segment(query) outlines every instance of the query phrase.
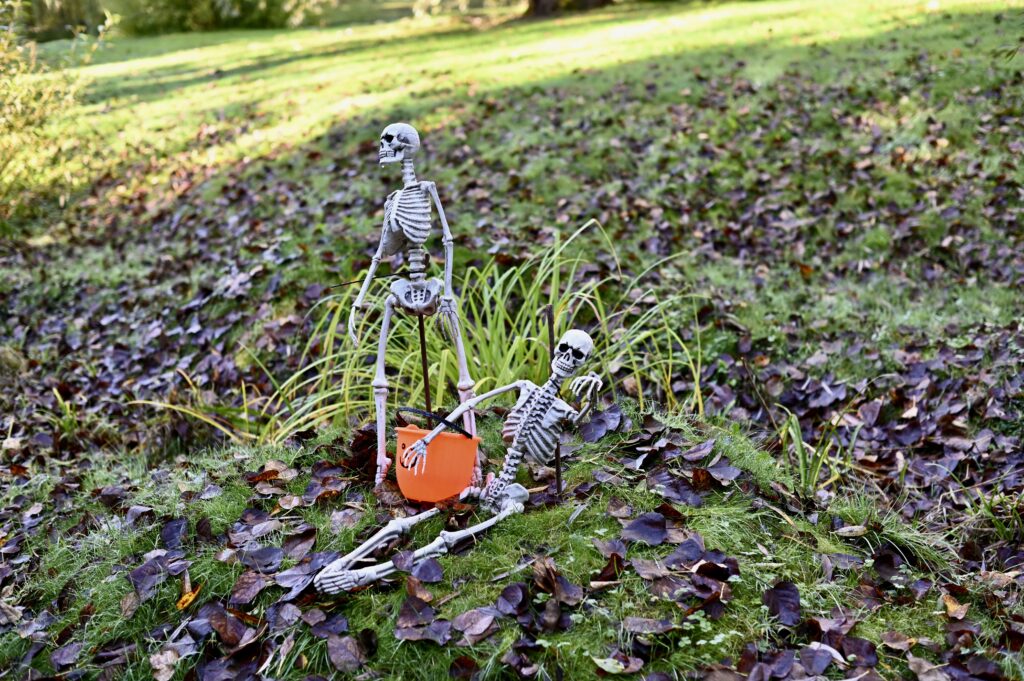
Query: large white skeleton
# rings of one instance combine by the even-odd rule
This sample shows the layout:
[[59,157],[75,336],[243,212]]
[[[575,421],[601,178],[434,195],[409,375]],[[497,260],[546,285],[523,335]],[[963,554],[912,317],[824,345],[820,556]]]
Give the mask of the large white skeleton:
[[[386,447],[386,405],[389,386],[385,372],[385,357],[388,337],[395,307],[418,316],[431,316],[439,312],[438,324],[442,332],[454,344],[459,372],[458,390],[461,404],[473,397],[473,382],[469,373],[456,302],[452,290],[453,238],[434,182],[417,180],[412,159],[420,145],[419,135],[413,127],[402,122],[386,126],[381,135],[378,156],[380,165],[401,163],[403,187],[391,193],[385,201],[383,227],[378,247],[349,316],[348,331],[354,344],[358,345],[357,314],[364,306],[369,288],[381,259],[403,252],[407,266],[408,278],[397,278],[391,285],[385,304],[378,342],[375,376],[372,383],[376,414],[377,450],[375,485],[379,485],[386,475],[391,463]],[[431,203],[436,207],[441,225],[444,254],[444,281],[425,277],[430,254],[422,247],[431,233]],[[475,435],[475,422],[472,410],[466,410],[463,415],[465,430]],[[474,472],[474,480],[480,480],[479,463]]]
[[[551,364],[551,376],[541,387],[527,380],[520,380],[465,401],[446,418],[451,421],[498,395],[515,390],[519,391],[517,402],[507,416],[502,436],[509,445],[501,471],[497,477],[489,473],[485,487],[468,487],[459,497],[463,499],[479,498],[483,509],[493,515],[487,519],[458,532],[442,531],[437,539],[413,552],[413,564],[446,553],[462,541],[481,533],[512,514],[521,513],[530,493],[514,480],[523,457],[544,466],[550,463],[566,423],[576,424],[589,412],[602,385],[601,379],[594,373],[575,378],[570,385],[570,391],[582,402],[578,411],[558,397],[564,381],[573,376],[588,359],[593,351],[593,342],[589,335],[579,330],[570,330],[559,340]],[[314,579],[315,588],[322,593],[335,594],[372,583],[395,572],[393,561],[362,567],[355,566],[377,548],[406,533],[414,526],[440,513],[436,508],[410,517],[393,519],[369,539],[350,553],[326,566]],[[399,465],[421,472],[427,461],[427,446],[446,426],[442,423],[406,450]]]

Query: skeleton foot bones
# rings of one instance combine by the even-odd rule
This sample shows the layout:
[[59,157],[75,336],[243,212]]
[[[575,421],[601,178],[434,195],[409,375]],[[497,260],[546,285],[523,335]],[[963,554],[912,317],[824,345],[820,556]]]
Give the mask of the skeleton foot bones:
[[[461,495],[462,499],[480,498],[482,510],[492,514],[486,520],[457,532],[444,531],[432,542],[413,552],[414,564],[446,553],[458,543],[479,534],[511,515],[522,512],[529,495],[525,488],[513,481],[524,457],[535,463],[547,465],[553,459],[555,449],[566,424],[577,424],[590,410],[602,385],[601,379],[593,373],[578,377],[570,383],[570,389],[581,402],[579,411],[558,397],[565,380],[575,375],[592,354],[593,342],[589,335],[580,330],[571,330],[564,335],[556,347],[548,380],[540,386],[526,380],[521,380],[466,400],[446,418],[451,422],[480,404],[507,392],[518,391],[518,400],[505,419],[502,436],[509,445],[502,468],[498,475],[489,474],[483,487],[468,487]],[[364,567],[355,566],[378,547],[407,532],[417,524],[438,514],[437,508],[414,516],[393,520],[351,553],[328,565],[314,579],[315,588],[323,593],[334,594],[364,586],[394,573],[396,569],[392,561]],[[407,449],[398,464],[422,472],[427,465],[427,445],[446,427],[443,423]]]

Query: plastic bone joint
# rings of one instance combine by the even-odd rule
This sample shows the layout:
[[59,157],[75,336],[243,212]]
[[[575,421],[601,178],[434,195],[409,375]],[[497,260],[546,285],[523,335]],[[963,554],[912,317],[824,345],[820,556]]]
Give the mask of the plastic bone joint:
[[[452,291],[453,237],[434,182],[417,179],[413,160],[420,147],[420,135],[410,124],[394,122],[381,132],[378,160],[381,165],[401,164],[403,186],[385,199],[383,225],[379,244],[350,313],[348,330],[353,343],[358,345],[358,313],[366,304],[371,283],[381,260],[401,253],[406,264],[404,275],[394,279],[386,298],[378,339],[375,374],[372,384],[377,430],[377,447],[375,485],[379,485],[387,474],[391,461],[386,450],[386,407],[389,385],[385,370],[386,348],[395,310],[423,317],[436,315],[440,330],[454,346],[459,373],[458,390],[461,404],[473,397],[473,381],[469,373],[457,305]],[[444,253],[444,280],[426,277],[429,256],[424,245],[432,233],[432,208],[436,208],[441,228]],[[470,409],[462,415],[465,429],[475,436],[475,417]],[[474,471],[474,480],[480,480],[479,462]]]
[[[576,375],[592,354],[595,345],[589,335],[581,330],[572,330],[563,335],[555,349],[548,380],[540,386],[528,380],[520,380],[464,401],[446,419],[451,422],[481,404],[507,392],[518,391],[518,399],[504,422],[503,437],[508,446],[501,471],[496,478],[490,474],[484,487],[469,487],[460,495],[463,500],[480,498],[481,508],[491,517],[460,531],[442,531],[436,539],[413,552],[414,564],[446,553],[463,541],[474,537],[511,515],[522,512],[530,493],[514,480],[523,458],[545,465],[553,460],[555,448],[566,426],[578,424],[592,407],[602,386],[602,380],[594,373],[576,377],[570,383],[570,392],[581,402],[578,410],[558,397],[565,381]],[[373,583],[394,573],[396,569],[392,561],[366,566],[358,565],[377,548],[408,532],[416,525],[437,515],[440,511],[435,508],[413,516],[393,519],[368,540],[350,553],[326,566],[314,579],[315,588],[326,595],[349,591]],[[399,465],[421,470],[427,465],[427,444],[446,428],[442,423],[406,450]]]

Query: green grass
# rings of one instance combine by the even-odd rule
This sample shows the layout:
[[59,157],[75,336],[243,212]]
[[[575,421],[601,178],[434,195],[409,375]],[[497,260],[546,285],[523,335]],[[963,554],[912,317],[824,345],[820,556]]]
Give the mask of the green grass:
[[[821,369],[852,380],[883,374],[901,343],[942,336],[950,325],[1010,324],[1022,314],[1020,295],[950,261],[948,275],[932,285],[917,278],[926,253],[903,253],[892,224],[881,223],[843,236],[835,218],[857,214],[872,200],[911,209],[928,189],[920,177],[943,178],[947,170],[932,167],[928,126],[940,122],[960,161],[978,156],[989,170],[1008,161],[1007,137],[995,133],[983,151],[971,135],[978,113],[963,95],[1013,79],[1017,67],[989,55],[1007,36],[994,19],[1004,2],[951,0],[935,12],[918,0],[853,3],[766,0],[758,2],[628,4],[539,23],[492,15],[486,30],[450,17],[300,30],[195,34],[112,41],[81,74],[92,81],[67,148],[85,205],[37,225],[25,248],[48,249],[47,273],[6,264],[0,267],[0,292],[56,307],[82,289],[100,304],[118,300],[118,286],[138,287],[185,301],[227,273],[204,261],[180,278],[160,279],[161,262],[191,257],[184,242],[160,251],[145,235],[167,213],[220,221],[238,217],[238,208],[221,198],[241,183],[265,191],[248,217],[274,224],[282,253],[300,259],[301,267],[285,270],[273,312],[286,315],[305,286],[338,277],[316,254],[332,249],[347,280],[379,228],[374,212],[394,179],[374,169],[372,146],[381,127],[396,118],[413,121],[425,138],[421,174],[436,181],[452,211],[459,263],[497,295],[524,283],[499,279],[503,271],[529,275],[531,264],[509,267],[469,254],[468,239],[528,234],[565,235],[594,216],[611,237],[590,239],[565,257],[607,255],[613,241],[626,271],[639,272],[656,261],[640,247],[657,222],[637,200],[659,207],[678,227],[678,257],[659,267],[662,288],[680,297],[647,327],[665,325],[677,334],[658,358],[684,367],[683,346],[707,367],[738,341],[734,331],[694,322],[694,301],[728,301],[730,319],[769,351],[796,361],[813,354],[824,337],[857,331],[880,349],[877,365],[831,356]],[[32,539],[39,575],[13,597],[52,602],[72,583],[60,623],[69,625],[89,603],[96,614],[72,634],[92,646],[120,637],[145,641],[153,626],[177,619],[178,581],[171,579],[130,619],[120,618],[120,601],[131,589],[122,573],[158,544],[158,524],[125,530],[87,491],[130,480],[132,502],[152,506],[157,516],[208,517],[216,534],[228,528],[251,501],[239,474],[273,457],[307,469],[317,458],[313,442],[302,448],[233,446],[202,451],[188,442],[181,456],[156,461],[108,446],[99,449],[79,495],[101,524],[81,537]],[[841,495],[815,524],[779,504],[765,508],[734,488],[682,513],[708,544],[740,559],[742,574],[722,621],[696,623],[683,636],[668,640],[652,669],[691,669],[735,655],[743,643],[781,635],[761,604],[762,590],[781,578],[797,583],[808,615],[851,604],[856,574],[822,582],[820,555],[843,552],[866,558],[883,541],[914,557],[913,575],[932,576],[949,565],[948,538],[904,522],[866,497]],[[690,249],[692,230],[725,232],[730,226],[729,193],[783,174],[795,178],[778,199],[798,206],[794,219],[807,218],[815,195],[827,189],[834,169],[817,161],[795,168],[764,160],[766,149],[808,136],[837,151],[870,144],[874,125],[919,159],[921,172],[888,163],[892,148],[878,149],[872,182],[839,193],[833,215],[805,228],[804,251],[770,261]],[[571,524],[572,504],[513,517],[466,556],[443,558],[446,579],[432,591],[439,597],[458,592],[441,610],[445,618],[492,602],[502,587],[529,572],[491,582],[519,560],[550,551],[570,579],[584,583],[603,563],[589,539],[617,536],[619,525],[603,512],[611,495],[621,496],[640,513],[661,503],[638,482],[595,494]],[[373,664],[391,678],[443,678],[453,657],[468,651],[496,679],[501,655],[519,632],[507,621],[494,639],[465,650],[395,642],[392,629],[402,590],[373,589],[339,604],[354,628],[377,630],[382,645]],[[572,680],[596,675],[590,655],[601,656],[611,642],[630,642],[618,624],[624,616],[672,616],[677,606],[652,601],[635,575],[595,597],[570,631],[551,636],[540,661],[550,674],[558,664]],[[742,424],[696,417],[685,393],[667,420],[693,438],[715,436],[720,450],[766,494],[777,484],[793,490],[794,472],[750,438]],[[486,298],[463,292],[473,318],[503,334],[476,339],[481,377],[501,381],[544,354],[538,326],[518,349],[508,334],[550,293],[531,278],[526,307],[489,324]],[[929,599],[907,607],[858,610],[858,634],[874,639],[892,629],[941,641],[943,620]],[[866,107],[838,123],[827,105],[764,131],[757,114],[817,94],[808,84],[835,85]],[[239,569],[216,561],[211,547],[197,549],[189,574],[205,587],[195,606],[228,593]],[[303,630],[279,670],[281,679],[328,671],[325,646]],[[360,527],[332,536],[329,507],[301,510],[301,517],[319,528],[317,549],[347,549],[374,519],[372,498]],[[926,206],[913,235],[931,249],[948,235],[941,215]],[[900,85],[924,50],[935,68],[928,97]],[[570,484],[586,480],[608,446],[582,448],[581,461],[566,472]],[[130,221],[138,237],[113,244],[91,237],[107,221]],[[366,411],[365,373],[351,374],[341,407]],[[39,473],[26,488],[5,491],[45,503],[58,478]],[[264,331],[257,322],[229,337],[241,363],[257,361],[238,348],[253,345]],[[862,539],[844,539],[827,529],[829,513],[870,529]],[[862,278],[829,279],[832,268],[859,262],[887,262]],[[29,643],[10,632],[0,636],[0,661],[18,659]],[[977,197],[967,198],[962,209],[994,243],[1003,237],[985,223]],[[224,486],[222,497],[185,504],[181,490],[201,490],[208,481]],[[324,305],[324,328],[344,322],[346,294]],[[415,363],[400,364],[409,328],[396,335],[395,358],[404,378],[419,375]],[[71,433],[103,426],[59,411],[60,428]],[[340,217],[321,204],[339,191],[358,208]],[[973,610],[990,642],[1000,633],[978,600]],[[307,201],[301,212],[273,192],[279,182]],[[343,180],[332,168],[341,157],[367,169]],[[717,185],[679,185],[704,166],[710,169]],[[441,528],[439,520],[416,529],[411,541],[424,544]],[[150,678],[147,660],[141,655],[124,678]],[[630,348],[624,331],[608,330],[607,347]],[[648,134],[660,140],[640,155],[629,150]],[[714,197],[717,205],[683,207],[691,196]],[[884,672],[905,671],[898,659],[883,655]],[[631,547],[629,556],[654,557],[666,550]],[[667,112],[682,104],[691,112],[685,125]],[[152,480],[150,464],[171,472],[165,483]],[[486,197],[465,187],[483,173]],[[628,292],[622,282],[611,282],[608,301]],[[702,110],[704,98],[721,95],[722,108]],[[343,367],[367,368],[346,348]],[[702,156],[705,141],[724,149],[712,158]],[[431,359],[440,368],[445,352],[434,344]],[[494,446],[496,423],[491,418],[486,442]],[[345,423],[320,438],[344,437]],[[271,601],[269,592],[257,599],[256,613]],[[658,361],[637,363],[657,375]],[[700,222],[683,221],[700,207]],[[127,204],[145,209],[121,216]]]
[[[85,102],[73,120],[80,148],[68,151],[83,189],[101,178],[100,195],[115,206],[140,191],[149,193],[151,213],[138,217],[142,225],[178,200],[181,184],[210,178],[188,203],[187,213],[216,214],[216,197],[240,178],[258,181],[271,173],[319,200],[342,189],[353,201],[380,202],[379,173],[361,173],[339,188],[324,170],[334,153],[373,162],[363,146],[388,119],[409,118],[424,132],[426,155],[420,170],[446,188],[463,181],[472,161],[451,167],[430,161],[467,142],[447,136],[449,127],[477,119],[486,121],[472,141],[476,164],[496,173],[489,191],[496,202],[493,222],[517,232],[540,225],[555,203],[579,190],[578,176],[614,195],[634,192],[621,178],[642,177],[639,199],[673,208],[678,189],[664,178],[665,163],[698,154],[697,132],[719,141],[749,128],[742,110],[756,112],[780,103],[775,88],[792,77],[847,87],[854,96],[876,90],[879,105],[861,112],[860,129],[838,128],[826,108],[812,113],[810,132],[834,141],[837,150],[871,142],[865,128],[874,125],[924,160],[933,154],[927,138],[928,120],[938,121],[963,159],[978,151],[964,131],[978,115],[959,95],[978,83],[998,83],[1016,68],[990,55],[1007,37],[993,18],[1002,3],[965,0],[945,3],[936,12],[919,2],[892,0],[875,6],[790,0],[782,2],[626,5],[546,22],[507,21],[484,30],[450,17],[287,31],[209,33],[111,41],[80,74],[91,82]],[[973,276],[954,287],[913,281],[921,256],[894,256],[891,225],[881,224],[861,234],[838,238],[828,220],[814,227],[804,255],[817,272],[806,281],[793,269],[775,268],[762,288],[752,286],[755,263],[730,257],[711,259],[686,254],[662,273],[682,286],[736,301],[736,316],[756,340],[778,344],[780,328],[795,311],[807,337],[868,328],[881,348],[902,339],[900,327],[912,327],[930,338],[950,324],[1011,323],[1022,311],[1012,289]],[[58,276],[43,288],[16,268],[0,270],[0,290],[32,289],[34,295],[58,299],[79,285],[141,284],[162,254],[139,242],[128,259],[98,247],[65,254]],[[697,129],[684,135],[666,129],[665,108],[707,95],[704,79],[730,72],[750,82],[760,92],[728,94],[725,114],[700,118]],[[293,224],[282,248],[301,257],[304,267],[286,273],[286,288],[324,279],[321,262],[308,255],[325,237],[337,241],[336,217],[315,207],[301,224]],[[751,142],[713,160],[717,195],[747,185],[756,174],[776,174],[783,168],[756,167],[760,145]],[[912,91],[900,97],[872,83],[889,82],[921,46],[940,69],[927,99]],[[902,260],[903,273],[880,273],[866,281],[842,280],[822,295],[828,268],[874,257]],[[877,163],[884,200],[911,207],[926,188],[906,168]],[[666,144],[641,156],[609,152],[630,139],[630,124],[659,119]],[[800,167],[794,186],[782,192],[792,202],[829,187],[829,167]],[[617,239],[626,227],[632,245],[649,236],[649,222],[612,213],[603,224]],[[543,114],[571,101],[560,129],[521,126],[520,105]],[[874,190],[859,186],[838,195],[839,214],[859,212]],[[377,220],[369,212],[348,216],[345,229],[372,240]],[[619,121],[625,135],[591,127],[592,142],[581,154],[579,125],[596,121]],[[941,238],[942,220],[927,211],[918,229],[928,245]],[[507,168],[517,168],[530,194],[500,184]],[[191,275],[190,288],[223,275],[201,266]],[[985,148],[985,164],[996,167],[1008,152],[1004,146]],[[569,202],[570,226],[584,223],[588,207]],[[67,239],[61,228],[37,232],[36,244]],[[796,121],[765,140],[783,142],[799,130]],[[606,94],[618,86],[635,98],[624,106]],[[456,234],[474,233],[468,219],[456,217]],[[859,370],[835,357],[824,369]],[[816,257],[818,244],[835,244],[837,253]],[[722,228],[711,208],[704,230]],[[362,242],[348,239],[336,246],[346,252]],[[639,96],[652,79],[659,87],[653,95]]]
[[[795,582],[800,590],[805,616],[823,614],[838,605],[848,606],[858,579],[855,571],[824,583],[818,555],[839,552],[869,557],[874,542],[843,539],[829,532],[825,523],[814,525],[767,508],[754,508],[748,495],[733,489],[711,495],[701,508],[679,507],[686,528],[701,533],[707,545],[740,560],[741,577],[731,584],[735,594],[720,621],[693,620],[686,630],[657,644],[665,648],[649,669],[696,669],[737,653],[744,642],[769,639],[783,634],[761,606],[761,593],[781,578]],[[663,500],[645,489],[641,482],[602,488],[586,500],[579,514],[576,501],[511,517],[464,555],[442,557],[445,581],[430,588],[438,599],[454,596],[440,608],[441,616],[450,618],[470,608],[492,604],[507,583],[530,579],[530,567],[507,578],[500,575],[538,555],[551,555],[568,579],[585,585],[605,563],[590,540],[618,536],[621,526],[604,511],[611,497],[618,497],[640,513],[657,507]],[[73,635],[91,648],[119,638],[142,640],[155,625],[178,621],[179,579],[169,578],[131,618],[121,617],[121,600],[132,591],[124,573],[140,564],[144,553],[159,546],[159,521],[130,530],[119,527],[117,517],[99,504],[91,505],[100,527],[79,538],[40,538],[32,547],[41,557],[38,575],[18,596],[49,602],[64,593],[68,601],[59,618],[69,625],[90,605],[95,614]],[[193,529],[200,518],[209,518],[215,535],[227,529],[249,504],[270,509],[274,502],[250,502],[251,489],[238,478],[243,471],[258,470],[268,459],[278,459],[305,470],[318,458],[315,441],[303,448],[233,448],[200,452],[165,469],[170,476],[157,483],[118,467],[89,482],[100,485],[126,476],[139,481],[131,502],[153,506],[158,517],[185,515]],[[500,678],[498,659],[519,634],[517,625],[506,620],[493,638],[467,649],[395,641],[392,632],[397,611],[406,594],[401,587],[383,587],[317,605],[343,611],[355,632],[368,627],[377,632],[381,646],[371,664],[388,678],[443,678],[453,658],[468,653],[489,670],[488,678]],[[677,605],[652,600],[643,581],[628,570],[619,586],[589,596],[570,630],[543,637],[549,647],[536,659],[551,673],[559,665],[568,678],[597,678],[591,656],[604,656],[611,645],[630,641],[619,625],[625,616],[679,619]],[[858,612],[860,635],[897,629],[907,634],[937,637],[942,621],[928,600],[910,607]],[[188,542],[192,585],[204,585],[198,600],[185,612],[192,612],[208,599],[225,598],[241,569],[215,560],[219,545],[204,545]],[[306,673],[330,674],[325,642],[315,639],[300,623],[293,651],[281,662],[279,678],[303,678]],[[317,550],[346,550],[375,523],[372,496],[367,497],[366,514],[358,527],[334,536],[330,529],[330,506],[300,509],[302,519],[318,527]],[[754,474],[765,474],[755,445],[738,433],[731,433],[724,446],[734,463]],[[567,487],[589,479],[595,465],[586,453],[607,451],[621,435],[580,450],[581,461],[566,470]],[[210,481],[222,485],[224,494],[210,501],[181,502],[181,490],[199,491]],[[15,659],[29,644],[12,632],[0,636],[0,659]],[[859,500],[850,500],[834,510],[851,522],[878,513]],[[442,527],[440,518],[416,527],[409,540],[412,547],[429,542]],[[931,545],[938,540],[907,524],[894,529],[910,545]],[[631,544],[627,558],[655,558],[671,552],[671,546],[653,547]],[[281,591],[273,586],[259,596],[250,612],[259,616]],[[146,657],[139,655],[126,672],[126,678],[144,678],[149,673]],[[482,423],[488,442],[500,423],[491,416]],[[309,477],[305,472],[289,486],[298,491]],[[272,534],[263,542],[272,546],[282,538]],[[714,428],[691,420],[693,427]],[[33,496],[46,497],[43,486]]]
[[[214,167],[319,137],[340,121],[390,110],[417,114],[419,124],[427,130],[468,114],[460,101],[508,96],[510,89],[559,80],[581,81],[574,72],[586,64],[586,88],[604,89],[618,78],[617,73],[645,60],[672,59],[680,72],[696,67],[713,74],[729,55],[745,55],[742,74],[756,84],[769,83],[797,64],[804,73],[853,83],[863,72],[847,67],[837,74],[832,64],[848,59],[863,69],[878,71],[890,68],[913,52],[909,44],[878,50],[894,31],[904,31],[942,56],[962,46],[962,37],[1001,3],[963,1],[943,4],[942,12],[924,11],[922,3],[896,0],[877,8],[856,4],[837,6],[802,0],[781,2],[726,3],[694,7],[688,4],[629,5],[540,23],[515,21],[495,29],[479,30],[450,17],[320,29],[189,34],[112,41],[81,74],[92,82],[87,101],[77,118],[83,138],[94,131],[105,141],[96,158],[81,160],[101,168],[118,159],[157,155],[157,178],[176,166]],[[912,98],[876,119],[881,126],[907,128],[908,143],[920,134],[924,117],[935,113],[947,121],[965,113],[954,104],[941,111],[928,111]],[[948,88],[959,88],[966,68],[976,70],[999,38],[989,33],[942,80]],[[564,165],[566,159],[533,156],[523,170],[528,180]],[[511,149],[480,150],[484,159],[504,157]],[[441,179],[456,169],[434,168],[432,173]],[[726,117],[719,125],[735,125],[737,120]],[[530,132],[523,131],[522,144],[529,144]],[[595,103],[583,101],[582,114]],[[670,88],[663,97],[678,98]],[[245,119],[247,130],[235,127]],[[817,58],[826,49],[830,58]]]
[[[860,112],[864,123],[892,133],[912,152],[928,158],[927,121],[943,122],[952,144],[970,154],[975,141],[956,137],[977,115],[958,95],[977,82],[997,82],[1015,68],[990,56],[1007,35],[992,19],[1001,2],[949,2],[934,11],[921,2],[823,3],[791,0],[784,2],[630,5],[538,23],[514,21],[483,31],[450,17],[296,31],[236,32],[112,41],[81,74],[93,84],[74,122],[80,149],[69,154],[86,167],[72,171],[84,188],[108,171],[118,179],[101,181],[100,196],[116,205],[141,189],[152,195],[155,212],[173,204],[179,196],[171,174],[210,179],[200,192],[207,206],[191,204],[187,211],[216,212],[214,200],[234,176],[260,178],[271,172],[320,199],[342,189],[351,199],[378,203],[383,192],[376,173],[359,174],[340,188],[326,181],[325,163],[334,154],[371,159],[360,143],[374,139],[382,121],[408,117],[423,130],[427,154],[422,171],[442,185],[460,181],[471,169],[430,163],[465,141],[451,137],[450,126],[479,118],[486,121],[471,143],[480,164],[489,169],[517,168],[532,191],[527,198],[511,188],[497,200],[495,220],[520,229],[537,226],[554,203],[575,191],[574,173],[604,183],[611,196],[630,191],[620,177],[645,177],[640,198],[658,205],[674,203],[677,190],[661,177],[667,160],[696,153],[694,135],[669,134],[663,153],[654,149],[641,158],[610,152],[613,137],[630,138],[629,124],[664,115],[667,106],[692,100],[707,88],[696,78],[715,78],[743,60],[737,74],[765,92],[728,94],[728,114],[703,120],[701,132],[716,140],[749,128],[737,110],[759,110],[778,103],[771,88],[795,74],[810,81],[849,86],[855,94],[864,83],[888,78],[925,45],[941,69],[928,100],[913,92],[891,99],[883,87],[879,109]],[[793,269],[774,268],[763,287],[753,287],[755,263],[727,257],[711,261],[683,253],[676,263],[681,285],[735,300],[737,320],[758,340],[777,345],[780,327],[795,310],[805,328],[818,322],[817,334],[867,328],[881,348],[903,339],[899,330],[908,326],[931,338],[950,324],[1009,323],[1020,315],[1020,300],[1011,289],[972,276],[961,286],[904,284],[921,262],[919,254],[906,258],[902,274],[881,272],[866,282],[842,280],[821,294],[828,268],[872,257],[894,258],[891,225],[882,224],[850,238],[836,238],[826,220],[804,256],[817,270],[808,282]],[[55,279],[38,290],[23,270],[3,270],[0,290],[31,288],[41,296],[60,298],[76,287],[141,283],[159,256],[144,242],[67,253]],[[315,209],[282,244],[286,252],[301,254],[303,267],[287,272],[286,288],[325,280],[322,265],[305,250],[336,234],[331,215]],[[752,142],[715,161],[719,195],[778,168],[751,168],[760,153]],[[907,206],[919,201],[925,187],[903,168],[879,166],[887,201]],[[530,111],[551,111],[561,100],[573,102],[559,131],[519,127],[520,103]],[[794,200],[827,186],[828,168],[806,167],[781,197]],[[577,150],[582,122],[626,121],[625,136],[601,128],[583,155]],[[377,225],[371,213],[351,215],[345,226],[370,239]],[[932,212],[919,228],[927,245],[942,239],[942,221]],[[865,189],[841,194],[838,211],[857,211],[869,197]],[[836,131],[837,149],[870,141],[865,131]],[[597,95],[619,85],[636,97],[626,105]],[[808,123],[816,133],[836,127],[824,109]],[[222,274],[199,267],[191,279],[191,288]],[[630,222],[612,214],[604,224],[617,237]],[[649,236],[646,220],[628,230],[632,244]],[[587,210],[570,202],[571,224],[583,224]],[[639,97],[655,65],[657,92]],[[39,243],[65,239],[61,230],[39,232]],[[837,357],[821,369],[859,370]],[[296,148],[328,154],[320,162],[290,151]],[[837,253],[816,257],[817,242],[838,247]],[[998,146],[986,151],[988,164],[999,163]],[[717,229],[714,209],[703,229]],[[602,250],[598,242],[587,245],[589,256]],[[797,131],[796,124],[774,138],[783,139]],[[457,217],[456,232],[473,231]],[[666,279],[677,269],[664,266]]]

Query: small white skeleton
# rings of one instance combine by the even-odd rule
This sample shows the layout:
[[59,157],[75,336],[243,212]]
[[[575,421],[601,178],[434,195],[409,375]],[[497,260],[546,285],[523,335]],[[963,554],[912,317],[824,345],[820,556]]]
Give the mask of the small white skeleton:
[[[386,475],[391,463],[386,447],[386,405],[389,386],[385,372],[385,358],[388,336],[395,307],[418,316],[431,316],[439,312],[438,324],[443,334],[454,344],[459,373],[458,390],[461,404],[473,397],[473,382],[469,373],[456,302],[452,290],[453,238],[434,182],[417,180],[412,160],[420,146],[419,134],[410,124],[396,123],[387,126],[381,134],[378,158],[380,165],[401,163],[403,187],[391,193],[385,201],[383,227],[379,244],[349,316],[348,331],[354,344],[358,345],[357,314],[364,306],[369,288],[381,259],[403,252],[408,269],[408,278],[398,278],[392,284],[385,305],[378,342],[375,376],[372,383],[376,414],[377,450],[375,485],[379,485]],[[444,250],[444,280],[425,278],[429,255],[423,246],[431,232],[431,203],[436,206],[442,230],[442,243]],[[473,410],[466,410],[463,416],[465,429],[471,434],[476,434]],[[479,463],[474,470],[474,480],[480,480]]]
[[[532,462],[543,465],[550,464],[566,423],[577,424],[589,413],[602,386],[602,380],[594,373],[575,378],[570,384],[570,390],[581,403],[578,411],[558,397],[564,381],[573,376],[590,357],[594,346],[590,336],[581,330],[570,330],[558,341],[551,364],[551,376],[541,387],[527,380],[520,380],[468,400],[455,409],[446,419],[452,421],[482,403],[506,392],[519,390],[517,402],[507,416],[503,429],[503,438],[509,444],[502,468],[497,478],[489,474],[484,488],[470,486],[460,495],[461,499],[480,498],[482,509],[492,514],[490,518],[460,531],[442,531],[434,541],[413,552],[413,564],[444,554],[462,541],[483,532],[510,515],[523,512],[529,493],[522,485],[514,482],[518,468],[524,456]],[[393,519],[369,539],[350,553],[326,566],[314,579],[315,588],[322,593],[335,594],[372,583],[397,571],[393,561],[364,567],[354,567],[378,547],[410,531],[412,527],[439,514],[439,509],[435,508],[410,517]],[[446,426],[442,423],[403,453],[401,465],[420,472],[426,464],[427,446]]]

